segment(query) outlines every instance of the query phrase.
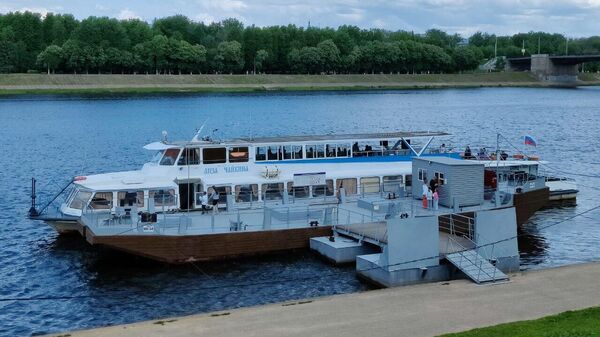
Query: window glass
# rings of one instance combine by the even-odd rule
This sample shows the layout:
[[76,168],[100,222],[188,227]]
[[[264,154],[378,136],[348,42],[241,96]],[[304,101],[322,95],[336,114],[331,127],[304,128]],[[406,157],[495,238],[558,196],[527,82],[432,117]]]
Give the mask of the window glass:
[[328,158],[335,157],[336,155],[336,145],[334,144],[327,144],[325,148],[326,155]]
[[287,185],[287,193],[291,196],[292,196],[296,198],[308,198],[309,196],[309,186],[295,186],[294,187],[293,182],[288,182]]
[[235,198],[236,202],[248,202],[257,201],[258,199],[258,185],[256,184],[250,184],[246,185],[236,185],[235,188]]
[[291,145],[287,145],[282,147],[283,150],[282,151],[283,159],[292,159],[293,150]]
[[118,205],[122,207],[132,206],[143,207],[144,205],[144,191],[133,191],[129,192],[121,191],[118,194]]
[[306,158],[316,158],[316,145],[306,145]]
[[293,158],[296,159],[301,159],[303,158],[303,154],[302,147],[301,145],[293,145],[292,148],[293,154]]
[[405,186],[407,187],[411,187],[412,185],[412,175],[406,175],[405,178]]
[[380,177],[365,177],[360,179],[361,188],[363,193],[377,193],[380,191],[379,178]]
[[326,180],[326,185],[314,186],[312,186],[312,191],[313,197],[319,197],[324,195],[325,194],[328,196],[332,196],[334,195],[333,180],[329,179]]
[[160,160],[160,165],[171,166],[169,165],[174,165],[177,158],[180,152],[180,149],[167,149],[165,152],[163,157],[161,161]]
[[337,147],[337,154],[336,152],[337,157],[347,157],[349,154],[349,146],[346,144],[339,144]]
[[446,184],[445,176],[444,173],[439,172],[435,172],[434,175],[434,179],[439,183],[437,184],[442,185]]
[[222,147],[218,148],[204,148],[203,151],[203,163],[206,164],[212,164],[225,163],[226,161],[226,148]]
[[231,186],[211,186],[210,188],[209,186],[207,193],[209,200],[209,202],[213,202],[211,196],[215,189],[219,194],[219,203],[226,203],[227,201],[227,195],[231,195]]
[[243,162],[248,162],[249,156],[248,147],[233,147],[229,149],[229,161],[230,163]]
[[325,156],[325,145],[321,144],[315,146],[316,150],[316,158],[324,158]]
[[267,155],[267,159],[270,160],[278,160],[278,146],[269,146],[268,148]]
[[78,190],[77,192],[69,205],[70,208],[81,210],[87,205],[87,203],[91,197],[92,196],[92,192]]
[[255,150],[256,151],[255,156],[256,161],[262,161],[266,160],[266,148],[264,147],[256,147]]
[[336,182],[336,187],[339,191],[340,188],[344,188],[345,190],[346,195],[352,195],[357,194],[357,179],[355,178],[344,178],[342,179],[337,179]]
[[418,180],[421,181],[426,181],[427,179],[427,171],[423,169],[418,169]]
[[199,148],[185,148],[181,156],[178,161],[178,165],[182,166],[183,165],[196,165],[200,164],[200,152]]
[[263,200],[274,200],[281,199],[283,198],[284,184],[282,183],[270,183],[268,184],[262,184],[261,187],[261,192],[263,196]]
[[111,209],[113,205],[112,202],[113,196],[112,192],[97,192],[93,197],[90,203],[90,207],[94,209]]
[[155,206],[175,206],[176,204],[175,192],[172,188],[168,190],[155,190],[149,191],[149,198],[152,198],[154,200]]
[[400,188],[402,184],[403,180],[401,175],[398,175],[394,176],[384,176],[383,179],[383,191],[386,192],[399,192]]
[[150,162],[153,163],[158,164],[163,155],[164,151],[160,150],[162,151],[157,151],[153,156]]

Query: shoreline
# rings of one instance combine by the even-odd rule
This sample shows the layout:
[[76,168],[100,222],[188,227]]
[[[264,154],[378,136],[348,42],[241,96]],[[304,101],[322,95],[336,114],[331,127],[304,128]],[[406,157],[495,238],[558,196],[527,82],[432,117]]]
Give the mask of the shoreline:
[[567,311],[600,306],[600,283],[596,282],[600,274],[600,263],[594,262],[511,274],[509,282],[485,286],[479,286],[467,280],[457,280],[306,299],[178,317],[172,317],[134,323],[52,334],[48,336],[177,336],[182,337],[203,335],[218,336],[229,336],[244,331],[247,336],[304,336],[308,335],[331,336],[345,335],[350,336],[376,335],[381,336],[431,336],[512,322],[535,319]]
[[[524,72],[495,73],[445,74],[345,75],[121,75],[19,74],[8,74],[0,75],[0,96],[34,95],[55,94],[59,95],[76,94],[149,94],[172,93],[237,93],[260,92],[320,91],[397,90],[502,87],[546,88],[553,87],[573,87],[573,85],[564,85],[540,81],[531,74]],[[575,86],[591,86],[600,85],[600,77],[595,74],[583,74],[582,79]]]

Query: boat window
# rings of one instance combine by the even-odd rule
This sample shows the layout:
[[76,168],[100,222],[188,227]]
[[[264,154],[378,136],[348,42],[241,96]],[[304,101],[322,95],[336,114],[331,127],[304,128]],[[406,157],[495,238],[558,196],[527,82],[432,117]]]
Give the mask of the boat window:
[[247,185],[235,185],[235,198],[236,202],[253,202],[258,200],[258,184],[249,184]]
[[163,155],[164,151],[162,150],[161,150],[155,153],[150,161],[151,163],[158,164]]
[[403,180],[401,175],[396,175],[398,176],[384,176],[383,179],[383,191],[386,192],[393,192],[397,193],[399,192],[402,185]]
[[421,181],[426,181],[427,179],[427,174],[425,169],[418,169],[418,180]]
[[163,157],[161,161],[160,160],[160,165],[171,166],[169,165],[174,165],[177,158],[180,152],[180,149],[167,149],[165,152]]
[[282,183],[271,183],[267,184],[262,184],[261,187],[261,192],[263,196],[263,200],[271,200],[282,199],[283,195],[284,188],[284,184]]
[[227,195],[231,195],[231,186],[212,186],[208,188],[208,192],[207,193],[209,198],[209,202],[211,202],[211,196],[214,190],[216,190],[219,194],[219,203],[226,203],[227,201]]
[[290,145],[286,145],[288,146],[283,146],[282,149],[283,159],[292,159],[292,151],[293,153],[292,146]]
[[226,148],[224,147],[221,147],[217,148],[204,148],[203,151],[203,163],[206,164],[212,164],[225,163],[226,161]]
[[278,160],[278,146],[268,146],[267,155],[267,159],[270,160]]
[[309,186],[295,186],[294,187],[293,182],[288,182],[287,185],[287,193],[295,198],[307,198],[310,196],[309,191]]
[[360,179],[360,182],[362,193],[376,193],[380,192],[379,177],[365,177]]
[[149,198],[152,198],[154,200],[155,206],[175,206],[176,204],[175,192],[172,188],[168,190],[153,190],[149,191]]
[[142,207],[144,206],[144,191],[119,191],[118,194],[118,205],[122,207],[129,207],[133,206]]
[[440,185],[445,185],[446,183],[446,181],[444,173],[439,172],[435,172],[434,174],[434,178],[438,183]]
[[337,179],[336,182],[336,187],[338,191],[340,188],[344,188],[345,190],[346,195],[352,195],[357,194],[357,179],[355,178],[345,178],[341,179]]
[[334,144],[327,144],[325,148],[326,157],[330,158],[332,157],[336,157],[336,145]]
[[349,145],[345,144],[338,144],[337,147],[337,157],[348,157],[349,155]]
[[97,192],[93,197],[90,203],[90,207],[94,209],[111,209],[113,205],[112,202],[113,197],[113,193],[111,192]]
[[312,193],[313,197],[319,197],[324,195],[328,196],[332,196],[334,195],[333,180],[329,179],[327,179],[325,185],[315,186],[312,187]]
[[306,158],[316,158],[315,147],[315,145],[306,145]]
[[325,145],[321,144],[315,146],[316,152],[316,157],[319,158],[324,158],[325,156]]
[[255,160],[258,161],[262,161],[266,160],[266,148],[264,147],[256,147],[255,150]]
[[178,165],[182,166],[185,165],[196,165],[200,164],[200,152],[199,148],[186,148],[183,152],[181,156],[178,161]]
[[301,145],[293,145],[292,148],[293,154],[293,158],[296,159],[301,159],[303,158],[303,154],[302,147]]
[[244,162],[248,162],[249,156],[248,147],[233,147],[229,149],[229,162],[231,163]]
[[70,208],[81,210],[86,206],[92,195],[92,192],[86,191],[78,190],[76,194],[74,196],[69,205]]

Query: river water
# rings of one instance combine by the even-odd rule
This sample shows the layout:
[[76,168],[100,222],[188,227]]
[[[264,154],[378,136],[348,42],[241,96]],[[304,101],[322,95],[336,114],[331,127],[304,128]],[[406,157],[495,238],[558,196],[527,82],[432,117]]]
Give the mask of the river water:
[[349,92],[219,94],[128,96],[21,96],[0,98],[0,258],[0,336],[25,336],[123,323],[311,297],[370,290],[355,278],[354,267],[332,267],[307,251],[234,261],[181,266],[168,266],[114,252],[92,248],[81,239],[58,237],[49,227],[25,218],[29,203],[29,178],[38,177],[42,200],[54,192],[72,176],[138,168],[151,157],[141,146],[160,138],[162,130],[168,130],[170,139],[191,139],[195,128],[206,122],[207,130],[217,129],[216,134],[222,137],[395,131],[402,130],[442,130],[454,134],[447,142],[454,144],[486,144],[493,147],[498,131],[519,147],[524,133],[538,138],[536,152],[555,174],[577,178],[580,187],[577,206],[553,208],[537,213],[523,228],[520,241],[523,269],[535,269],[600,260],[600,212],[593,211],[550,227],[545,228],[600,204],[599,179],[595,177],[600,170],[600,87],[573,89],[501,88]]

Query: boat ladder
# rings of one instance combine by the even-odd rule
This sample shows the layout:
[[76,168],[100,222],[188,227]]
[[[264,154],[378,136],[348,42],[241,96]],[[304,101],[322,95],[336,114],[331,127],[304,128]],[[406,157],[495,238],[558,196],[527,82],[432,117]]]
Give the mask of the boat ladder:
[[477,252],[477,247],[470,249],[465,248],[453,239],[449,237],[449,241],[459,249],[446,255],[446,259],[460,270],[471,279],[478,284],[488,284],[508,280],[508,276],[501,271]]

